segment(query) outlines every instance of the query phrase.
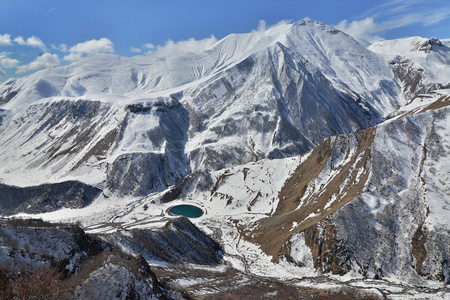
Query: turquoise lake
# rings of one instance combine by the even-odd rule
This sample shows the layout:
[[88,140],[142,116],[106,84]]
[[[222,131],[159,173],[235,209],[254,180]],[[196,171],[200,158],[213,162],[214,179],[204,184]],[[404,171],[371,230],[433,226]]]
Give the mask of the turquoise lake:
[[177,215],[182,215],[191,218],[195,218],[199,217],[203,215],[203,210],[196,206],[184,204],[180,205],[177,205],[171,208],[170,207],[170,212]]

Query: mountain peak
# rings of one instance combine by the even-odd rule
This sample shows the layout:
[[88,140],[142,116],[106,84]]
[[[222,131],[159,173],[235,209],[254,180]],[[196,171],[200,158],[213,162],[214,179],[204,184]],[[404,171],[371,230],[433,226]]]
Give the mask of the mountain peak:
[[306,17],[300,20],[293,24],[303,25],[307,23],[311,23],[316,22],[316,21],[308,17]]
[[311,25],[316,27],[319,29],[329,33],[335,34],[339,32],[341,32],[340,31],[331,26],[321,22],[317,21],[314,20],[308,17],[306,17],[294,23],[293,26],[300,26]]
[[438,39],[434,37],[430,38],[421,40],[415,43],[413,48],[410,51],[412,52],[419,51],[427,53],[433,49],[433,47],[439,47],[443,46],[441,41]]

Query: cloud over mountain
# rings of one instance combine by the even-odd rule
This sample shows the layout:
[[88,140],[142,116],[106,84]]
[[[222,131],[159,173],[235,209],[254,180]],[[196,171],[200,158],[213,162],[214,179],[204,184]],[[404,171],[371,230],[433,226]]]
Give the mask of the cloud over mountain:
[[368,17],[364,19],[351,22],[344,20],[338,23],[335,27],[340,30],[350,35],[358,40],[364,40],[370,42],[382,39],[376,34],[382,31],[382,27],[374,21],[373,17]]
[[113,53],[114,49],[112,41],[107,38],[102,37],[104,38],[102,38],[98,40],[95,39],[80,43],[70,48],[70,52],[89,53],[99,53],[97,52]]
[[26,65],[18,66],[17,69],[16,73],[18,74],[25,73],[31,71],[46,69],[46,68],[59,66],[60,62],[59,58],[57,54],[44,53],[44,54],[38,57],[32,62]]
[[97,53],[114,53],[114,46],[113,42],[109,39],[104,37],[97,40],[95,39],[79,43],[69,49],[70,53],[69,55],[64,56],[63,60],[70,61],[75,61],[79,60],[82,56],[86,54]]
[[192,53],[196,53],[205,50],[213,45],[218,41],[213,34],[208,38],[198,40],[191,38],[187,40],[183,40],[176,42],[169,40],[163,46],[159,45],[155,46],[152,44],[145,44],[144,47],[149,50],[146,55],[154,55],[159,57],[168,56],[177,56]]

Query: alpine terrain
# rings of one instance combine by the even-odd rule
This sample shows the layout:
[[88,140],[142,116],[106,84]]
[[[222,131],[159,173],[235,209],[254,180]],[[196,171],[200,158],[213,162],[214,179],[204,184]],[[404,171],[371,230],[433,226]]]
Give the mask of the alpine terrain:
[[[122,57],[110,54],[93,54],[64,67],[47,69],[0,84],[0,224],[0,282],[4,294],[18,295],[22,278],[56,270],[65,297],[97,299],[235,299],[395,299],[450,298],[450,40],[417,37],[377,42],[366,48],[350,36],[330,26],[307,18],[292,24],[283,24],[245,34],[231,34],[204,51],[180,56],[148,56]],[[181,217],[171,212],[173,205],[188,204],[200,208],[204,214],[196,218]]]

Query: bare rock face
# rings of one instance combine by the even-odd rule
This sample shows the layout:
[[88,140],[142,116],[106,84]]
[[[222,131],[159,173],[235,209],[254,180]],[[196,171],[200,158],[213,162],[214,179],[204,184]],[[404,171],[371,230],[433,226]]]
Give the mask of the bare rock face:
[[352,267],[350,263],[351,258],[348,252],[342,242],[337,240],[336,233],[336,227],[330,222],[322,221],[317,224],[305,230],[304,233],[305,244],[310,248],[314,264],[314,267],[324,273],[331,273],[341,275],[348,273]]
[[433,49],[433,47],[441,47],[443,46],[442,42],[438,39],[434,37],[431,38],[424,41],[418,42],[417,42],[411,50],[411,52],[417,51],[421,51],[427,53]]
[[18,91],[14,91],[12,90],[13,86],[10,87],[4,91],[3,92],[0,96],[0,105],[6,104],[7,103],[17,95]]
[[426,95],[436,90],[450,88],[450,79],[447,71],[443,71],[449,63],[449,58],[450,48],[445,44],[434,37],[429,39],[417,37],[412,37],[391,41],[378,42],[368,47],[370,50],[382,54],[388,59],[391,66],[401,82],[402,88],[402,95],[408,103],[421,96]]
[[144,275],[131,272],[128,268],[118,264],[108,264],[103,267],[94,271],[85,283],[80,287],[75,290],[76,297],[80,299],[136,299],[168,299],[166,292],[162,290],[159,286],[154,284],[151,279]]

